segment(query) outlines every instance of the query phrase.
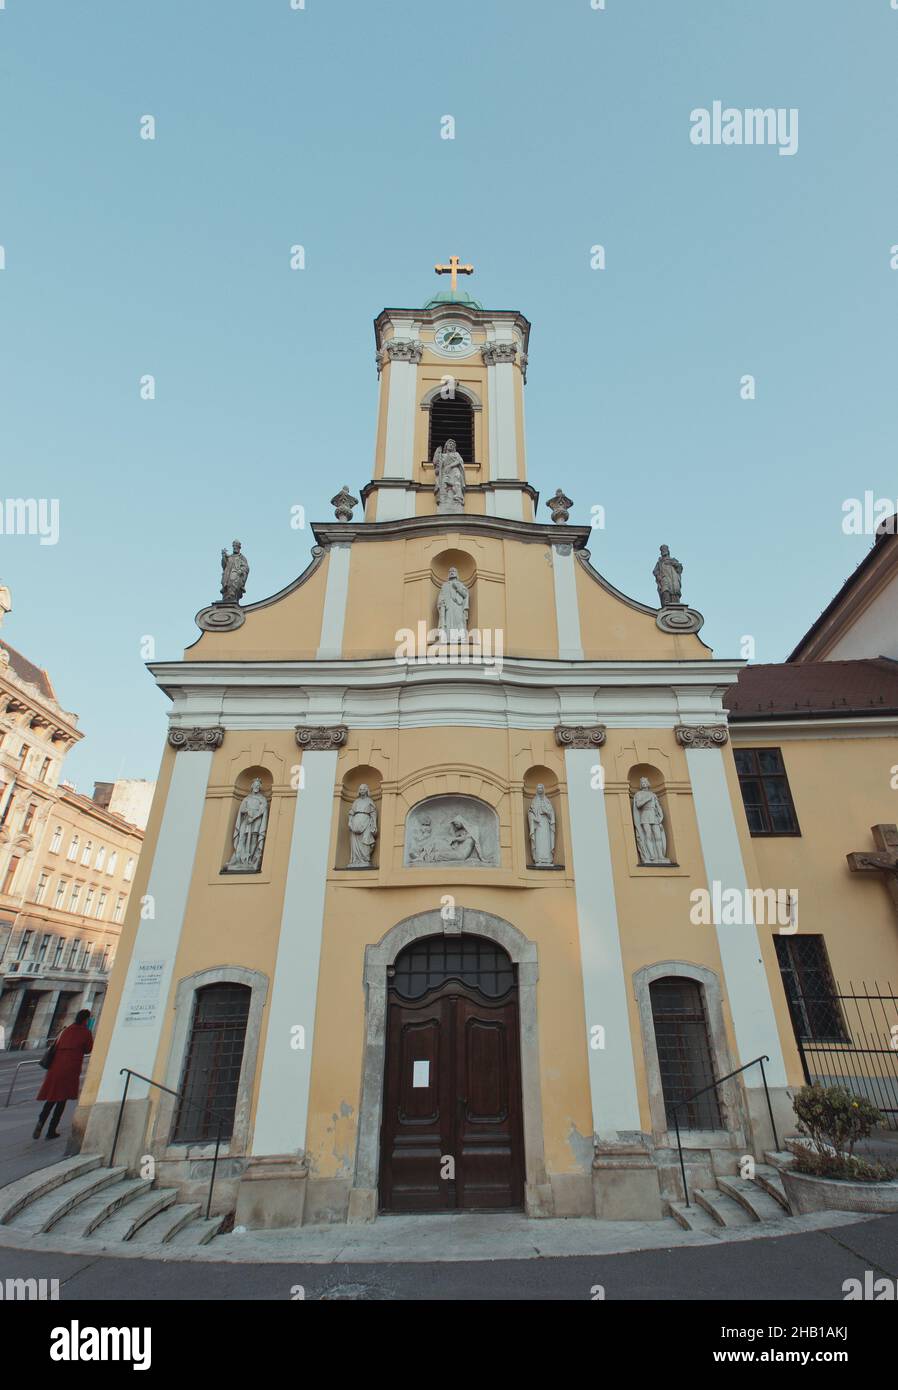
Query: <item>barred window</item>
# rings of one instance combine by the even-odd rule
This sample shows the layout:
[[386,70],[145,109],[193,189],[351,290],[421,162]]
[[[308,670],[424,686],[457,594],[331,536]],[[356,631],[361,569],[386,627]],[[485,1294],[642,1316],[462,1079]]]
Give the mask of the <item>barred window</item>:
[[[715,1081],[701,986],[696,980],[679,977],[667,977],[650,983],[650,993],[654,1028],[667,1122],[674,1129],[674,1106]],[[723,1128],[717,1090],[709,1090],[689,1103],[680,1106],[676,1113],[680,1129],[716,1130]]]
[[514,965],[504,949],[488,939],[462,934],[454,937],[437,936],[414,942],[401,952],[388,972],[392,988],[404,998],[417,998],[449,979],[457,979],[465,984],[473,986],[489,997],[498,998],[515,984]]
[[800,1041],[849,1042],[824,941],[822,935],[800,934],[790,936],[778,935],[774,938],[781,974],[796,1038]]
[[752,835],[799,835],[800,831],[781,752],[778,748],[760,749],[737,748],[733,751],[748,824]]
[[213,1141],[217,1135],[219,1118],[223,1119],[221,1133],[224,1140],[232,1135],[251,994],[250,987],[234,983],[222,983],[203,987],[196,992],[190,1038],[172,1141],[180,1143]]

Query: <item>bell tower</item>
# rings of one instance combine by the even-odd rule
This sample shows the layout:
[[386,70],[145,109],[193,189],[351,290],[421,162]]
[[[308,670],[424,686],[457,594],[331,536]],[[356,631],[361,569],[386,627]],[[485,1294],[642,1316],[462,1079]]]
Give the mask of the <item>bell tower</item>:
[[363,491],[366,521],[382,522],[446,512],[496,516],[521,521],[533,521],[536,494],[526,479],[523,388],[525,384],[530,323],[516,310],[488,310],[458,286],[458,275],[474,272],[453,256],[448,265],[435,265],[435,273],[451,275],[450,288],[439,291],[420,309],[385,308],[374,322],[380,392],[373,478]]

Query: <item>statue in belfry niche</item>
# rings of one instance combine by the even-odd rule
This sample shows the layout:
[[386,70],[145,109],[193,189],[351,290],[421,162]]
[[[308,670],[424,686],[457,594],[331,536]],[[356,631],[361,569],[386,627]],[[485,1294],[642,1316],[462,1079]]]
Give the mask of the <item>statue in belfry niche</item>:
[[633,795],[632,802],[634,826],[640,859],[643,864],[666,864],[670,862],[667,856],[666,834],[663,825],[664,815],[659,799],[652,790],[648,778],[642,777],[639,784],[639,788]]
[[556,816],[551,802],[546,794],[544,785],[540,783],[528,811],[528,822],[532,861],[535,866],[550,866],[554,864],[554,855],[556,832]]
[[348,816],[348,825],[350,833],[350,868],[370,868],[378,830],[376,805],[369,794],[368,784],[361,784]]
[[233,831],[233,853],[225,868],[225,872],[238,872],[251,873],[260,871],[269,814],[269,802],[262,790],[262,784],[260,778],[254,778],[250,790],[240,803]]
[[470,605],[470,594],[468,588],[460,578],[456,567],[451,567],[447,578],[441,587],[437,602],[438,628],[443,635],[442,641],[460,640],[467,636]]
[[655,565],[653,572],[659,595],[661,606],[666,607],[681,604],[681,584],[682,564],[670,555],[669,546],[661,545],[659,558]]
[[243,596],[249,571],[249,565],[241,549],[241,541],[233,540],[233,552],[229,555],[226,549],[222,549],[221,555],[222,577],[221,592],[223,601],[229,603],[238,603]]
[[437,500],[437,512],[442,513],[452,513],[463,512],[465,485],[463,459],[456,449],[456,440],[448,439],[443,446],[437,447],[433,459],[435,478],[434,490]]

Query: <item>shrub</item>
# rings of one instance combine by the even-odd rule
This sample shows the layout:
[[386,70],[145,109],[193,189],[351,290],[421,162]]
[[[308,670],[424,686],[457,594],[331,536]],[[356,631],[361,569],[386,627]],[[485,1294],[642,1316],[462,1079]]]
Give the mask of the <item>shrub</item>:
[[869,1135],[875,1125],[883,1121],[883,1114],[866,1098],[854,1095],[845,1087],[804,1086],[793,1101],[800,1132],[811,1141],[812,1148],[797,1156],[796,1167],[798,1171],[816,1175],[865,1181],[880,1181],[893,1177],[893,1172],[885,1165],[856,1158],[853,1152],[856,1143]]

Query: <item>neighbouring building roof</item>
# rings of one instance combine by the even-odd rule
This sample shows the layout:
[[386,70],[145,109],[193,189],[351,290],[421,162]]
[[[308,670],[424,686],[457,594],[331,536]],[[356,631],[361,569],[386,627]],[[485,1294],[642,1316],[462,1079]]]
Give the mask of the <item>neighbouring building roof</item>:
[[879,524],[872,547],[804,635],[787,658],[787,662],[813,661],[815,657],[832,646],[834,641],[850,626],[864,592],[877,583],[877,572],[886,570],[888,566],[895,566],[898,555],[898,513],[885,519]]
[[56,702],[56,696],[48,674],[46,670],[36,665],[6,642],[0,639],[0,647],[9,655],[9,666],[19,679],[35,687],[44,697]]
[[883,657],[867,659],[748,665],[742,670],[737,684],[726,691],[724,703],[733,722],[767,717],[794,718],[898,714],[898,661]]

